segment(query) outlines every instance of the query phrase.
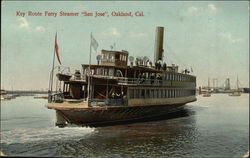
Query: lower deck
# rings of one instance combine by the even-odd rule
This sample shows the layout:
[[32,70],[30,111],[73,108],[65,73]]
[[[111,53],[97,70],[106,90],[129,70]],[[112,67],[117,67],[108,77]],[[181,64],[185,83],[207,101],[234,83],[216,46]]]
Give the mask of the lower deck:
[[[64,102],[60,103],[54,103],[56,102],[48,103],[47,107],[50,109],[61,110],[100,110],[112,108],[123,107],[132,107],[139,106],[143,107],[144,106],[165,105],[185,104],[191,102],[196,101],[196,97],[194,96],[186,96],[188,97],[168,98],[162,98],[154,99],[150,98],[138,99],[127,99],[125,102],[128,104],[119,104],[119,102],[116,102],[116,104],[108,104],[109,102],[105,100],[95,100],[90,103],[91,106],[88,106],[88,104],[87,100],[79,100],[65,99]],[[116,101],[114,100],[111,102],[113,103]]]

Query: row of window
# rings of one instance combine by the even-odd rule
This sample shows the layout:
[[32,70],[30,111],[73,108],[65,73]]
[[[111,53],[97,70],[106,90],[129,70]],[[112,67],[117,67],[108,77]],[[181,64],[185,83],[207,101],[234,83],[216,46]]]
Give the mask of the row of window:
[[195,82],[196,80],[196,78],[192,76],[182,75],[183,74],[168,73],[164,73],[163,76],[164,81],[165,80],[180,81]]
[[[94,68],[96,69],[91,69],[91,74],[99,75],[110,76],[114,76],[115,70],[114,68]],[[83,73],[87,74],[88,70],[88,69],[83,70],[86,71]]]
[[129,95],[130,99],[139,98],[174,98],[188,96],[195,95],[196,90],[179,89],[130,89],[129,91]]
[[96,71],[96,75],[112,76],[114,76],[114,68],[97,68]]
[[127,60],[127,56],[122,54],[115,54],[103,53],[102,56],[102,61],[116,62],[115,61],[115,60],[126,61]]

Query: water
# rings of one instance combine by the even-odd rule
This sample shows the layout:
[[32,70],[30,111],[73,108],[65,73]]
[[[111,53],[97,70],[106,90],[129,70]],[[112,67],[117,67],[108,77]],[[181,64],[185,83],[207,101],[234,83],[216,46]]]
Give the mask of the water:
[[55,122],[55,111],[45,108],[46,100],[42,99],[35,99],[29,96],[19,97],[13,100],[5,101],[1,101],[1,150],[4,154],[12,156],[31,156],[62,157],[125,157],[188,157],[242,157],[244,153],[248,151],[249,145],[249,94],[243,94],[239,97],[230,97],[225,94],[217,94],[210,97],[197,97],[198,101],[185,106],[185,115],[179,115],[168,119],[148,122],[94,128],[80,127],[73,127],[59,128],[54,126]]

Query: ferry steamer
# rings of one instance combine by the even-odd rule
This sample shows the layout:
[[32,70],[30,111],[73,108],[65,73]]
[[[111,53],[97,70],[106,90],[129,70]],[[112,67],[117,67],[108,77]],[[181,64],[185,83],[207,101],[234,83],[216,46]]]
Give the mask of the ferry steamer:
[[[85,64],[82,65],[82,71],[77,71],[71,75],[63,72],[64,70],[59,71],[56,75],[58,79],[56,89],[54,91],[50,88],[47,108],[56,110],[57,120],[56,125],[60,127],[70,123],[80,125],[93,125],[105,123],[143,119],[157,117],[181,110],[184,104],[191,102],[196,101],[196,77],[189,74],[188,69],[178,73],[178,66],[174,65],[169,66],[163,61],[163,45],[164,27],[156,27],[155,52],[155,58],[153,63],[146,57],[139,57],[135,59],[126,51],[102,50],[101,55],[97,56],[97,65]],[[49,84],[53,84],[53,76]]]

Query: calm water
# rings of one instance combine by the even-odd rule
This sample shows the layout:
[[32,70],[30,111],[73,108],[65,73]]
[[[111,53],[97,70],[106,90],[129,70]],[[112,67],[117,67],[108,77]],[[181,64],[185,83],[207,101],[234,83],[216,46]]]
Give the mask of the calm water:
[[46,100],[42,99],[36,99],[26,96],[7,101],[1,101],[1,147],[0,151],[7,155],[16,156],[23,156],[72,157],[179,157],[242,157],[249,147],[249,94],[244,94],[239,97],[230,97],[225,94],[218,94],[208,98],[198,96],[198,101],[186,105],[185,110],[186,115],[178,116],[164,120],[113,126],[93,128],[79,127],[74,127],[58,128],[54,126],[55,120],[55,111],[45,108]]

